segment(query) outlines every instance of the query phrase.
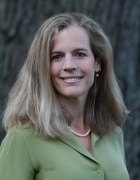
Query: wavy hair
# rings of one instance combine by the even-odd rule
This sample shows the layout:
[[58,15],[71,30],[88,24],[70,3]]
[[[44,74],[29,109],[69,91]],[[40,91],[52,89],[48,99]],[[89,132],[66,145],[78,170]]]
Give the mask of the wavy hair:
[[10,128],[14,126],[28,128],[35,128],[37,133],[42,134],[46,138],[56,138],[66,133],[66,124],[70,123],[72,117],[66,109],[61,106],[51,80],[50,73],[50,55],[54,36],[60,31],[72,25],[76,25],[85,29],[89,37],[91,49],[94,55],[96,60],[100,61],[101,67],[101,71],[98,78],[96,77],[92,86],[89,91],[84,114],[86,122],[90,127],[93,132],[101,136],[102,136],[115,129],[115,125],[120,125],[126,118],[127,110],[123,101],[121,93],[114,74],[112,48],[107,37],[100,26],[93,20],[89,17],[78,13],[62,13],[54,16],[45,21],[39,29],[36,34],[29,50],[26,61],[21,70],[15,84],[9,94],[9,95],[3,121],[6,131]]

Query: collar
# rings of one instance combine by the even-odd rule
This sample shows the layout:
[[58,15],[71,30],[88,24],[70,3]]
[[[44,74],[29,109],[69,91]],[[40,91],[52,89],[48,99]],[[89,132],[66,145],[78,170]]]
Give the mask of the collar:
[[[86,149],[82,144],[72,133],[72,132],[68,130],[68,136],[62,136],[58,139],[61,141],[77,151],[78,152],[90,159],[98,163],[98,162],[91,153],[87,150]],[[92,148],[95,149],[93,148],[95,144],[100,138],[99,136],[93,133],[91,133]]]

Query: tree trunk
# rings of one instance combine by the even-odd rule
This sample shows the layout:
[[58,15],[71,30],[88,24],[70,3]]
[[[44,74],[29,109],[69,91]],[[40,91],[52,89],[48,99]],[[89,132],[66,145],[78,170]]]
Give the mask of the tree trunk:
[[[102,25],[112,44],[114,52],[114,66],[117,77],[123,93],[126,104],[130,111],[130,114],[124,126],[123,125],[125,142],[126,160],[128,169],[132,180],[136,180],[140,179],[140,128],[140,73],[140,50],[139,52],[140,44],[140,0],[106,0],[108,1],[100,0],[39,0],[28,1],[26,0],[0,0],[0,116],[0,120],[2,123],[2,115],[4,110],[4,106],[7,95],[11,87],[15,81],[18,73],[25,60],[28,49],[35,33],[39,27],[46,19],[55,14],[63,12],[80,12],[90,16]],[[1,125],[0,128],[0,142],[3,138],[5,133]]]

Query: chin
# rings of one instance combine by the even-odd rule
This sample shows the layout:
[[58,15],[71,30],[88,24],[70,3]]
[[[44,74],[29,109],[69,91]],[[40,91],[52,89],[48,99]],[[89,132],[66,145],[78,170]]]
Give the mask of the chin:
[[87,93],[83,92],[77,92],[75,91],[73,92],[59,93],[60,96],[66,98],[73,98],[84,97],[82,96],[87,97],[87,94],[89,93],[85,92]]

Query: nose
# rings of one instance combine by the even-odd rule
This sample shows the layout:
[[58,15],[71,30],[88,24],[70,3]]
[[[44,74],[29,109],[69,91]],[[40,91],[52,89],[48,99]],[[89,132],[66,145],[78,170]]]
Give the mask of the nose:
[[77,64],[75,59],[74,59],[70,56],[66,57],[65,57],[63,65],[63,70],[66,71],[70,71],[78,69],[77,68]]

